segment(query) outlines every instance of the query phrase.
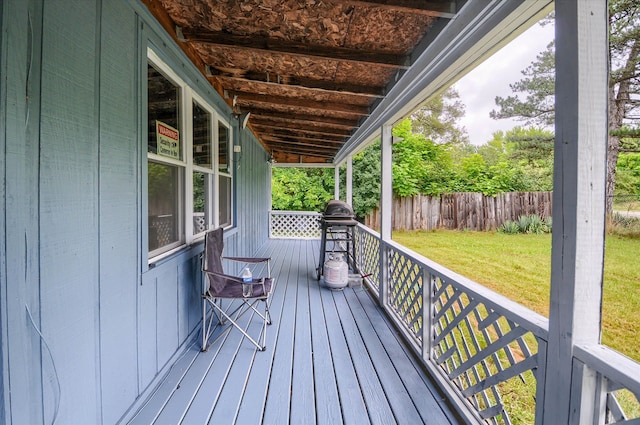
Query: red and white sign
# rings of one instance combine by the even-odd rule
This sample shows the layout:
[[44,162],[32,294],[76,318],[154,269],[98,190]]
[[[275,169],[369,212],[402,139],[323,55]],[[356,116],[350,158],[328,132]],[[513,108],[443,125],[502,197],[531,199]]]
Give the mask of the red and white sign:
[[160,121],[156,121],[157,149],[158,154],[176,159],[180,159],[180,147],[179,130],[176,129]]

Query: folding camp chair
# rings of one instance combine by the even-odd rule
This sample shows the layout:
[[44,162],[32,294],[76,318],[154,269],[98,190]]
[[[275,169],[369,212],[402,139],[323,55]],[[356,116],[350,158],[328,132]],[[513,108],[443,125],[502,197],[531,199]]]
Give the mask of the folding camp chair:
[[[206,351],[209,347],[209,340],[219,325],[224,325],[228,322],[238,330],[261,351],[266,350],[266,326],[271,323],[269,308],[269,298],[273,285],[273,280],[270,276],[270,258],[221,257],[224,245],[223,228],[218,228],[207,233],[205,237],[205,248],[202,269],[205,274],[203,281],[203,329],[202,350]],[[243,297],[243,280],[239,277],[224,274],[222,263],[222,259],[252,264],[267,263],[267,277],[253,278],[251,282],[251,295]],[[254,318],[262,319],[262,339],[261,343],[249,335],[248,331],[251,320],[243,321],[239,320],[248,312],[254,312]],[[265,306],[262,313],[257,306],[260,302]]]

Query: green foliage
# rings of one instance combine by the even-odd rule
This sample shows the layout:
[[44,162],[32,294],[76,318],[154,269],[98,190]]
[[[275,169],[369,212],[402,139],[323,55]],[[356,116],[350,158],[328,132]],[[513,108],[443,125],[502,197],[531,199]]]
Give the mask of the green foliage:
[[[378,205],[380,194],[380,145],[377,143],[367,148],[353,157],[352,161],[353,167],[353,207],[355,215],[360,218],[364,217]],[[346,188],[346,180],[341,184],[341,188]],[[341,173],[341,177],[346,177],[346,173]]]
[[616,195],[635,195],[640,196],[640,153],[620,153],[617,164],[617,170]]
[[497,230],[501,233],[510,234],[516,234],[521,233],[520,231],[520,227],[518,223],[519,222],[508,220],[503,223],[503,225]]
[[510,234],[539,234],[550,233],[552,230],[552,221],[551,217],[548,217],[544,220],[537,215],[518,216],[517,221],[513,221],[507,220],[498,230],[499,233]]
[[329,200],[332,198],[334,183],[334,174],[333,169],[321,168],[306,169],[298,168],[274,168],[272,179],[272,209],[277,210],[310,211],[321,211]]

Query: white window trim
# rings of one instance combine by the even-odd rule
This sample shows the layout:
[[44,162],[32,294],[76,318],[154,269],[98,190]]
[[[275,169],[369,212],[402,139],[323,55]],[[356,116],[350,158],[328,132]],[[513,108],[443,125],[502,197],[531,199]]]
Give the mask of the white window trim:
[[[227,120],[220,116],[218,116],[215,126],[215,140],[216,144],[215,155],[215,174],[214,189],[216,194],[214,202],[215,204],[215,215],[214,220],[216,228],[220,226],[219,216],[220,208],[219,200],[220,186],[220,177],[223,176],[231,179],[231,202],[229,206],[230,216],[230,222],[225,227],[225,229],[234,227],[234,209],[235,197],[233,196],[234,168],[234,151],[233,153],[234,137],[233,128]],[[226,127],[228,132],[227,151],[228,165],[229,173],[224,173],[220,172],[219,161],[219,122]]]
[[[205,185],[210,186],[208,208],[205,216],[209,218],[205,229],[217,228],[219,224],[219,186],[220,176],[230,177],[233,190],[233,129],[228,120],[221,116],[212,105],[203,98],[181,78],[172,69],[153,49],[147,48],[147,61],[173,83],[180,88],[180,139],[182,146],[182,160],[175,159],[148,152],[146,160],[182,167],[183,171],[183,181],[180,188],[182,205],[181,240],[174,243],[160,248],[172,247],[165,251],[154,254],[152,250],[148,252],[148,263],[153,263],[169,256],[196,241],[201,240],[205,232],[194,234],[193,213],[193,172],[200,172],[206,174],[209,183]],[[193,164],[193,102],[210,113],[211,125],[210,134],[212,157],[212,169]],[[219,169],[219,125],[224,125],[228,132],[228,143],[229,173],[221,173]],[[232,190],[230,209],[230,222],[229,228],[233,226],[234,217],[233,210],[235,201]]]

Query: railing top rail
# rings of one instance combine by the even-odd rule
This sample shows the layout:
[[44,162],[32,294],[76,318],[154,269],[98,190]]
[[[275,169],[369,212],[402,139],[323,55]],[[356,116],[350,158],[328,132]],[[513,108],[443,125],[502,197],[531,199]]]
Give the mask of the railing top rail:
[[[441,277],[450,282],[453,281],[456,285],[460,287],[468,294],[479,300],[505,317],[514,321],[533,333],[537,337],[546,341],[548,338],[548,319],[541,315],[463,276],[458,274],[435,262],[423,256],[412,251],[398,243],[393,241],[386,241],[388,245],[425,267],[431,273]],[[361,225],[360,227],[364,230],[379,237],[379,234],[366,227]]]
[[590,368],[600,373],[612,381],[633,392],[636,396],[640,398],[640,363],[639,363],[608,347],[598,344],[590,344],[588,345],[577,345],[574,349],[574,357],[584,363]]
[[294,215],[301,215],[316,216],[320,216],[323,214],[319,212],[307,211],[302,211],[274,210],[270,210],[270,214]]

